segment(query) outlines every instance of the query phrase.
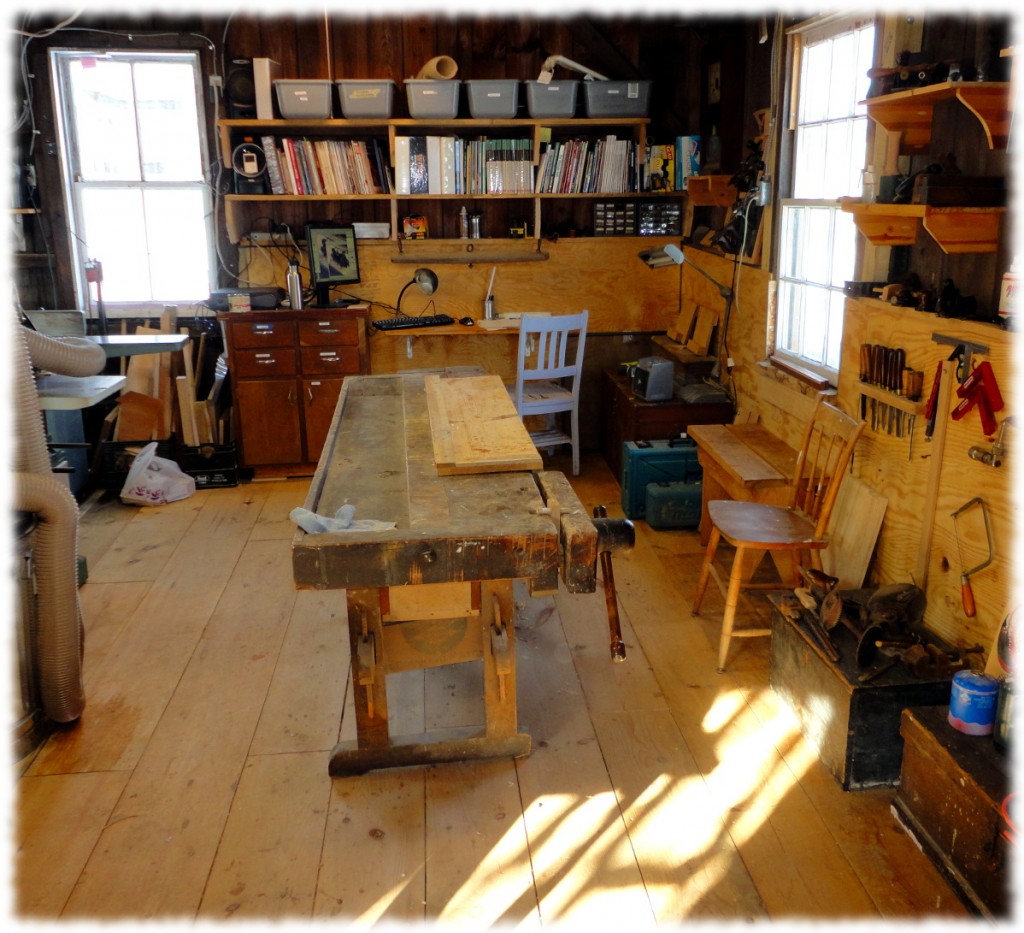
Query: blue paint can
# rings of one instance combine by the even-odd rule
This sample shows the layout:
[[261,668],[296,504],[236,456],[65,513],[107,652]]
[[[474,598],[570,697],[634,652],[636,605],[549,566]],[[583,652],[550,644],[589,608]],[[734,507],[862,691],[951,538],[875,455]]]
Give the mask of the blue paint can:
[[993,733],[998,695],[998,682],[995,678],[967,670],[956,672],[952,679],[951,693],[948,720],[951,726],[961,732],[970,735],[989,735]]

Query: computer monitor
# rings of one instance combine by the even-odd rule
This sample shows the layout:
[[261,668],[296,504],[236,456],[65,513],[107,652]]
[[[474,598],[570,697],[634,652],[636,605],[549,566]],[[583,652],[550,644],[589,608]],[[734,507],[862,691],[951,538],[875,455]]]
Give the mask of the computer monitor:
[[315,289],[315,306],[326,307],[331,305],[330,291],[333,286],[357,283],[360,279],[354,226],[312,222],[306,225],[306,237],[310,263],[310,284]]

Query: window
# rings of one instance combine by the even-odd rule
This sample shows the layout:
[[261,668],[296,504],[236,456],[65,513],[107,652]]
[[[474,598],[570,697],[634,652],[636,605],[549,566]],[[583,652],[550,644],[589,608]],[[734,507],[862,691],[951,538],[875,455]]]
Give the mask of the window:
[[99,263],[103,304],[143,315],[165,305],[208,300],[214,267],[211,195],[203,168],[207,165],[198,54],[191,52],[151,53],[54,49],[50,54],[60,125],[61,155],[72,240],[76,293],[83,308],[90,298],[91,263]]
[[795,86],[791,109],[793,121],[791,196],[780,201],[780,235],[775,344],[776,355],[835,381],[839,365],[844,309],[844,282],[855,277],[857,239],[852,216],[842,211],[837,200],[842,196],[859,196],[866,157],[868,118],[862,102],[868,96],[868,72],[874,61],[874,23],[833,19],[794,30],[791,46]]

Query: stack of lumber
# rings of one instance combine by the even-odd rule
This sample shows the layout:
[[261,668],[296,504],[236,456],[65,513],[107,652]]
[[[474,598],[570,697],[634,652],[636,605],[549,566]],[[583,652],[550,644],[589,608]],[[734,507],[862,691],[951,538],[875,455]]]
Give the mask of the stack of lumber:
[[[109,415],[104,426],[104,434],[116,441],[139,441],[162,440],[178,434],[183,445],[192,446],[217,442],[219,434],[215,406],[224,376],[217,377],[209,398],[202,400],[197,398],[194,356],[195,347],[191,341],[180,351],[133,355],[128,360],[125,372],[126,382],[115,409]],[[138,326],[136,334],[169,334],[178,330],[176,309],[167,307],[161,317],[159,327]],[[201,361],[205,342],[200,338],[198,352]],[[181,328],[179,333],[187,333],[186,328]]]

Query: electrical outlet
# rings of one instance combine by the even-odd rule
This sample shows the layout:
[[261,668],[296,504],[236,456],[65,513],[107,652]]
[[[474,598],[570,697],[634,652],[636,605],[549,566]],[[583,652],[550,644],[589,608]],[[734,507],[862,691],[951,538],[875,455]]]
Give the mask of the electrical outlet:
[[276,242],[277,236],[279,235],[267,232],[258,232],[254,231],[249,233],[248,238],[251,243],[272,244]]

